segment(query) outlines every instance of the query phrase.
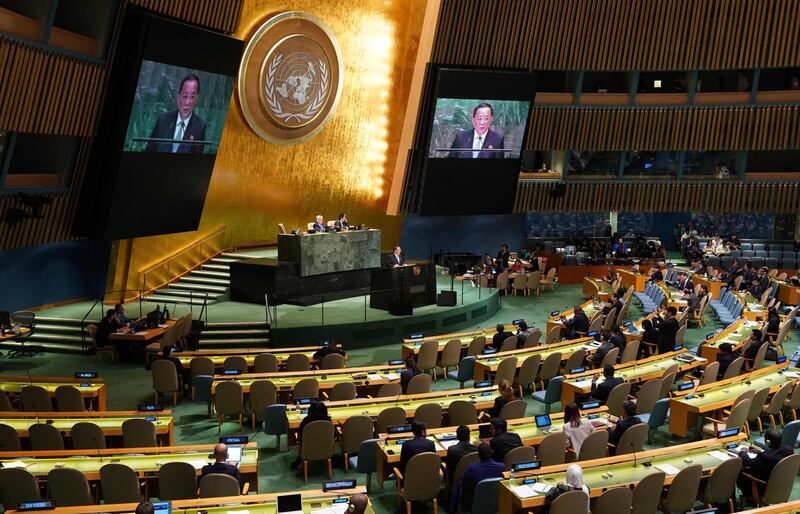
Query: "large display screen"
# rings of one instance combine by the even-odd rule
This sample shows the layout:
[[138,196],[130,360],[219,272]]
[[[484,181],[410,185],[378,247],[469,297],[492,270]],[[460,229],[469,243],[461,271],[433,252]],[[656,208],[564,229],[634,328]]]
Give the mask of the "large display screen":
[[133,105],[124,144],[124,151],[142,152],[217,154],[234,84],[234,77],[185,67],[145,60],[141,64]]
[[475,158],[488,159],[519,158],[531,101],[484,99],[450,98],[438,98],[436,102],[428,158]]

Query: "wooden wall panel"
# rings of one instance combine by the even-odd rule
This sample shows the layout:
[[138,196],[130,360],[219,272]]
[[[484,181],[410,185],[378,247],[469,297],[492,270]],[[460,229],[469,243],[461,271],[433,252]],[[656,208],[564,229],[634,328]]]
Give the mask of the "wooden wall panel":
[[714,69],[796,66],[800,63],[800,23],[800,0],[602,0],[443,0],[433,58],[435,63],[536,69],[607,70]]
[[527,149],[568,150],[625,150],[629,149],[648,150],[793,150],[800,149],[800,106],[795,105],[779,106],[703,107],[633,107],[627,108],[537,107],[533,109],[526,142]]
[[204,26],[220,32],[231,34],[237,30],[242,5],[244,0],[127,0],[132,4],[138,5],[147,9],[194,24]]
[[565,210],[591,212],[596,211],[634,211],[657,212],[692,211],[717,212],[763,212],[795,214],[800,211],[800,183],[783,184],[750,182],[746,183],[666,183],[662,184],[644,183],[565,183],[566,192],[563,197],[553,199],[550,195],[555,183],[551,182],[523,182],[518,186],[514,212],[522,213],[530,211],[560,211]]

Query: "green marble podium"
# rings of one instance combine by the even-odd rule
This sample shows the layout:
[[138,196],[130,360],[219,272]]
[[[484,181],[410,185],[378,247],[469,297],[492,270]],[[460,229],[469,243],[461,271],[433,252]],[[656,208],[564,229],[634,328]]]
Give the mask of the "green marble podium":
[[284,234],[278,234],[278,261],[297,263],[298,273],[301,277],[379,267],[380,263],[381,231],[377,229],[296,235]]

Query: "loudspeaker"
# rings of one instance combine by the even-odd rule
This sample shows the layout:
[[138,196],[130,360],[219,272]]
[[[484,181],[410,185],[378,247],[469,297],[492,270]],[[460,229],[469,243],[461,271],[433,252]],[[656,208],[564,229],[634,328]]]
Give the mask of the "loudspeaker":
[[455,306],[457,301],[456,296],[456,291],[441,291],[437,296],[437,306]]
[[395,300],[390,302],[389,307],[389,314],[397,316],[413,315],[413,308],[412,301],[409,299],[405,300]]

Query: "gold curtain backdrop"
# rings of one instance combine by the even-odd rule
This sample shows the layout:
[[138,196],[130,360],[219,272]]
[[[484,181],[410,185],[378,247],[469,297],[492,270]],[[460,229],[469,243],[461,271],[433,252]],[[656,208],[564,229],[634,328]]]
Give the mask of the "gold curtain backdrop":
[[[250,130],[243,117],[234,92],[198,231],[118,242],[114,271],[109,277],[108,289],[136,289],[142,286],[142,272],[222,227],[232,227],[232,239],[236,244],[275,241],[280,221],[288,228],[304,227],[320,213],[330,220],[344,210],[351,221],[383,229],[382,243],[385,250],[399,239],[401,217],[385,215],[391,176],[401,131],[391,129],[402,126],[421,27],[425,3],[421,0],[361,0],[311,1],[245,0],[235,36],[246,41],[265,20],[277,13],[293,10],[303,11],[319,18],[331,28],[340,45],[344,72],[343,90],[340,103],[329,124],[314,139],[297,145],[279,146],[266,142]],[[191,266],[192,257],[187,255],[184,263],[175,262],[174,270]]]

